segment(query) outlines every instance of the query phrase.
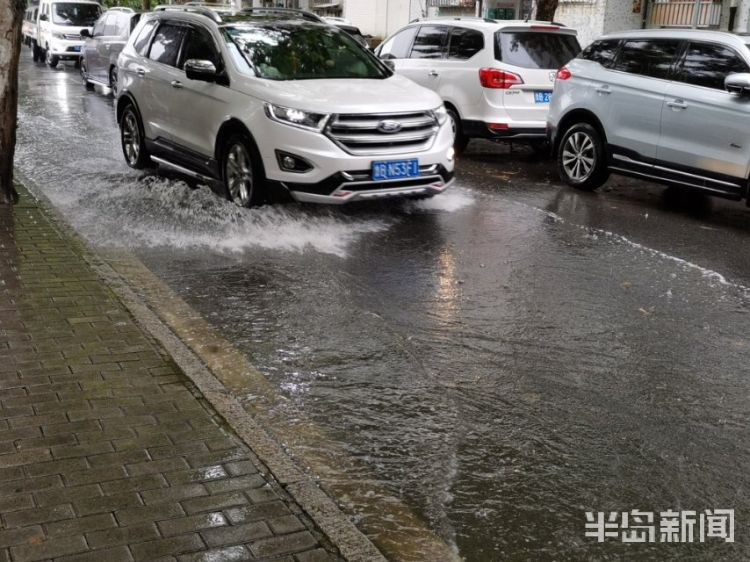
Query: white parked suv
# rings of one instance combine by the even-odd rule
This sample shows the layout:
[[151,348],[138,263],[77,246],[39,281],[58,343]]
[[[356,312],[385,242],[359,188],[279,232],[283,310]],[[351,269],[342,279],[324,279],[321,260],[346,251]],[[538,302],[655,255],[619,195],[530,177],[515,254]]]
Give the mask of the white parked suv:
[[60,61],[71,60],[79,63],[84,42],[81,34],[82,29],[86,29],[90,34],[95,23],[102,13],[102,8],[97,2],[82,0],[68,0],[64,1],[50,0],[42,0],[39,6],[38,26],[35,53],[40,60],[44,59],[50,67],[56,67]]
[[559,71],[549,114],[549,128],[561,178],[570,185],[587,190],[595,189],[605,182],[611,171],[668,184],[700,189],[712,194],[737,200],[748,197],[750,162],[750,37],[718,32],[681,30],[628,31],[606,36],[594,42],[577,58]]
[[204,7],[169,7],[144,15],[118,59],[120,89],[117,104],[123,152],[130,167],[145,167],[149,160],[209,182],[226,197],[245,207],[261,202],[268,187],[281,187],[298,201],[339,204],[351,201],[404,196],[429,196],[443,192],[453,181],[453,133],[440,97],[393,72],[346,33],[303,11],[261,8],[221,14]]
[[580,48],[575,31],[560,24],[530,21],[500,21],[475,18],[438,18],[417,21],[400,30],[376,49],[376,55],[393,65],[397,72],[438,93],[443,100],[456,129],[456,150],[463,149],[471,137],[526,141],[541,147],[546,139],[546,119],[556,71],[579,53]]

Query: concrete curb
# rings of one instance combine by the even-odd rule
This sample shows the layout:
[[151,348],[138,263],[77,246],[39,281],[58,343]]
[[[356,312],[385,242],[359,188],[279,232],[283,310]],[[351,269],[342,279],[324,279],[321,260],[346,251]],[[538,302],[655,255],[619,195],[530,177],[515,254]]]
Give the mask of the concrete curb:
[[153,311],[142,303],[137,294],[121,276],[83,240],[46,196],[34,188],[34,183],[16,172],[17,178],[37,200],[41,209],[51,220],[53,227],[75,241],[82,250],[82,257],[97,273],[121,301],[142,329],[159,343],[217,412],[268,468],[270,473],[294,499],[325,535],[346,560],[353,562],[385,562],[385,558],[369,539],[354,525],[338,506],[315,482],[312,477],[299,468],[278,442],[246,412],[243,407],[205,365]]

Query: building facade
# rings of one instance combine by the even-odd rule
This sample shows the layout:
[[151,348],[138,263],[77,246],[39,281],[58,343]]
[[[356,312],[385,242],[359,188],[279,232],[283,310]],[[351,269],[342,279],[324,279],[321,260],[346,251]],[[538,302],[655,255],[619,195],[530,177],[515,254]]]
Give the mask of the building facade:
[[742,30],[741,17],[744,13],[744,30],[750,13],[750,0],[700,0],[696,13],[696,0],[559,0],[555,19],[579,31],[579,39],[582,45],[586,45],[601,35],[630,29],[653,28],[689,28],[694,25],[701,29]]

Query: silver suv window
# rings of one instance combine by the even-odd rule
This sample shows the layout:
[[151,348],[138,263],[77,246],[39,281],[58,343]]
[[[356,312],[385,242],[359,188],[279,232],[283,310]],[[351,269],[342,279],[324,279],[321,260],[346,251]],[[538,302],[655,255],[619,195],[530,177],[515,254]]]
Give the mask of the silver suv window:
[[660,39],[648,40],[637,39],[625,41],[620,49],[619,54],[613,68],[618,71],[663,79],[668,79],[681,45],[679,40]]
[[411,50],[410,58],[417,59],[439,59],[443,58],[448,36],[448,28],[445,26],[438,26],[426,25],[420,27]]
[[158,29],[151,45],[149,53],[149,58],[157,62],[171,66],[176,66],[178,56],[182,42],[187,30],[185,26],[179,26],[168,23],[163,23]]
[[559,69],[577,56],[580,51],[580,46],[575,36],[566,34],[534,31],[500,31],[495,34],[495,58],[499,61],[511,65],[529,69]]
[[608,68],[614,61],[620,41],[615,39],[611,39],[609,40],[602,40],[596,41],[591,44],[581,53],[580,58],[586,60],[599,63],[603,66]]
[[379,56],[384,59],[404,59],[408,57],[413,41],[418,29],[417,27],[409,27],[399,32],[383,44],[378,50]]
[[691,42],[688,47],[679,72],[676,79],[690,84],[724,91],[724,82],[727,75],[733,73],[748,73],[748,65],[736,52],[729,48],[718,44],[695,42]]

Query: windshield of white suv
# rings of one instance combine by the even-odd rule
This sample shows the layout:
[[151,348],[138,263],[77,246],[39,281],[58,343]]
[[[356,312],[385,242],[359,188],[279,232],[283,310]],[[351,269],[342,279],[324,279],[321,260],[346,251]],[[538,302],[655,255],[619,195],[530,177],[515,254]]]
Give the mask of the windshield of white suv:
[[581,49],[575,36],[562,33],[514,31],[512,32],[496,32],[496,46],[495,51],[496,59],[505,63],[523,68],[534,69],[559,69],[577,56]]
[[92,27],[101,14],[101,7],[95,4],[69,3],[54,3],[52,6],[52,22],[59,25],[78,26],[83,26]]
[[346,33],[332,26],[306,23],[275,23],[269,24],[232,25],[223,28],[226,38],[235,44],[257,76],[271,80],[343,79],[384,79],[390,75],[380,62]]

